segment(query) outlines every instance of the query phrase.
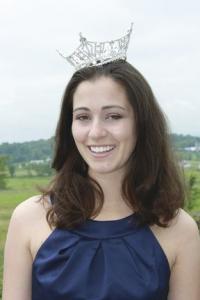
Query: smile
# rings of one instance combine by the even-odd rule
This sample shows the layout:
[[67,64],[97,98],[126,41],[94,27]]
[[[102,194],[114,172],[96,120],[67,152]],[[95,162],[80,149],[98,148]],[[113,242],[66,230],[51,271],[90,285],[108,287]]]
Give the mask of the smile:
[[88,146],[89,150],[93,153],[104,153],[112,151],[115,147],[116,146],[112,146],[108,145],[106,146]]

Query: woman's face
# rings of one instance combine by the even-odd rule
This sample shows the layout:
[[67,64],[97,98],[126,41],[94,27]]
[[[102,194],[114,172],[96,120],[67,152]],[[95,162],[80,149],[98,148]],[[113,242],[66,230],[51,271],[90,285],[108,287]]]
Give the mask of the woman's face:
[[84,81],[78,85],[73,98],[73,111],[72,134],[76,145],[81,155],[89,167],[89,172],[105,174],[115,172],[118,170],[125,172],[126,164],[135,147],[136,142],[135,121],[133,110],[127,98],[124,88],[119,84],[109,77],[102,77],[99,78],[92,81]]

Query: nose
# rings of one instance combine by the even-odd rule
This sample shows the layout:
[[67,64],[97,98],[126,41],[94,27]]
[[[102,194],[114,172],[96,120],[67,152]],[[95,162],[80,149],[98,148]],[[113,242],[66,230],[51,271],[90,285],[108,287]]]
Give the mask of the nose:
[[98,138],[105,137],[107,133],[107,132],[104,126],[100,120],[94,120],[91,124],[91,126],[89,130],[88,136],[91,138],[96,138],[96,139]]

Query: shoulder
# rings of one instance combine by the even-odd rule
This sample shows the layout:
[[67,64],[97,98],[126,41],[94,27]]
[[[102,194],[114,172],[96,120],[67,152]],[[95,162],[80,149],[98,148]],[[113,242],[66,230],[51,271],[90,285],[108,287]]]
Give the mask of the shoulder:
[[164,228],[157,225],[153,225],[154,230],[170,236],[176,238],[176,242],[178,242],[177,238],[183,241],[195,236],[199,235],[199,232],[198,227],[196,222],[189,213],[188,213],[183,209],[180,208],[176,213],[175,217],[171,220],[169,221],[168,226]]
[[179,265],[180,264],[185,264],[185,263],[189,257],[192,262],[192,258],[198,264],[200,264],[200,235],[198,227],[196,222],[185,210],[181,209],[180,209],[177,214],[175,218],[171,221],[171,223],[168,228],[170,234],[169,235],[174,245],[175,263]]
[[186,299],[200,299],[200,288],[199,284],[200,270],[200,236],[199,232],[198,227],[194,219],[184,210],[180,209],[178,213],[169,226],[168,230],[170,230],[175,250],[175,261],[172,269],[170,283],[170,290],[168,298],[171,300]]
[[197,245],[193,247],[198,248],[198,243],[200,246],[200,237],[198,228],[196,223],[194,219],[183,209],[179,209],[175,217],[169,222],[167,227],[164,228],[157,225],[151,226],[152,231],[157,238],[168,258],[171,269],[177,259],[182,255],[183,249],[188,252],[192,251],[193,245]]
[[47,202],[40,200],[41,196],[34,196],[20,203],[14,210],[11,217],[6,238],[4,250],[4,285],[3,298],[10,299],[31,299],[31,272],[33,259],[33,255],[31,249],[32,244],[36,245],[32,242],[37,241],[38,238],[44,231],[42,224],[45,224],[45,219]]
[[199,238],[199,230],[196,222],[189,213],[182,209],[179,209],[179,210],[173,220],[170,222],[169,227],[176,235],[180,244],[187,242],[192,239]]
[[18,204],[14,210],[11,216],[9,227],[9,231],[11,228],[13,233],[18,232],[20,229],[20,233],[27,239],[30,234],[30,232],[34,232],[34,229],[38,228],[38,225],[43,223],[46,219],[46,213],[50,205],[50,204],[47,198],[42,199],[40,195],[36,195],[25,200]]
[[197,225],[195,221],[190,214],[185,211],[184,209],[180,208],[177,212],[177,213],[173,220],[172,221],[173,224],[181,225],[182,226],[186,226],[186,225],[190,227],[195,228],[193,227],[197,228]]
[[47,210],[50,204],[48,200],[48,198],[42,198],[42,196],[41,195],[38,195],[31,197],[23,201],[15,207],[15,208],[12,214],[12,218],[18,219],[19,218],[25,221],[27,221],[33,218],[37,218]]

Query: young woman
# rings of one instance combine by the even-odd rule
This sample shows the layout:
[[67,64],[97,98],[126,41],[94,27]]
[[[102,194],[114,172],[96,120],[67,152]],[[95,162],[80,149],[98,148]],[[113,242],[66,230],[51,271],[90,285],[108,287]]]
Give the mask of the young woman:
[[10,222],[5,249],[3,300],[67,300],[195,300],[200,300],[200,241],[198,229],[194,220],[183,210],[184,194],[180,175],[171,150],[165,118],[146,80],[134,67],[124,60],[119,60],[100,66],[84,68],[74,73],[65,91],[55,138],[55,152],[53,163],[56,174],[48,189],[40,196],[35,196],[23,202],[15,209]]

